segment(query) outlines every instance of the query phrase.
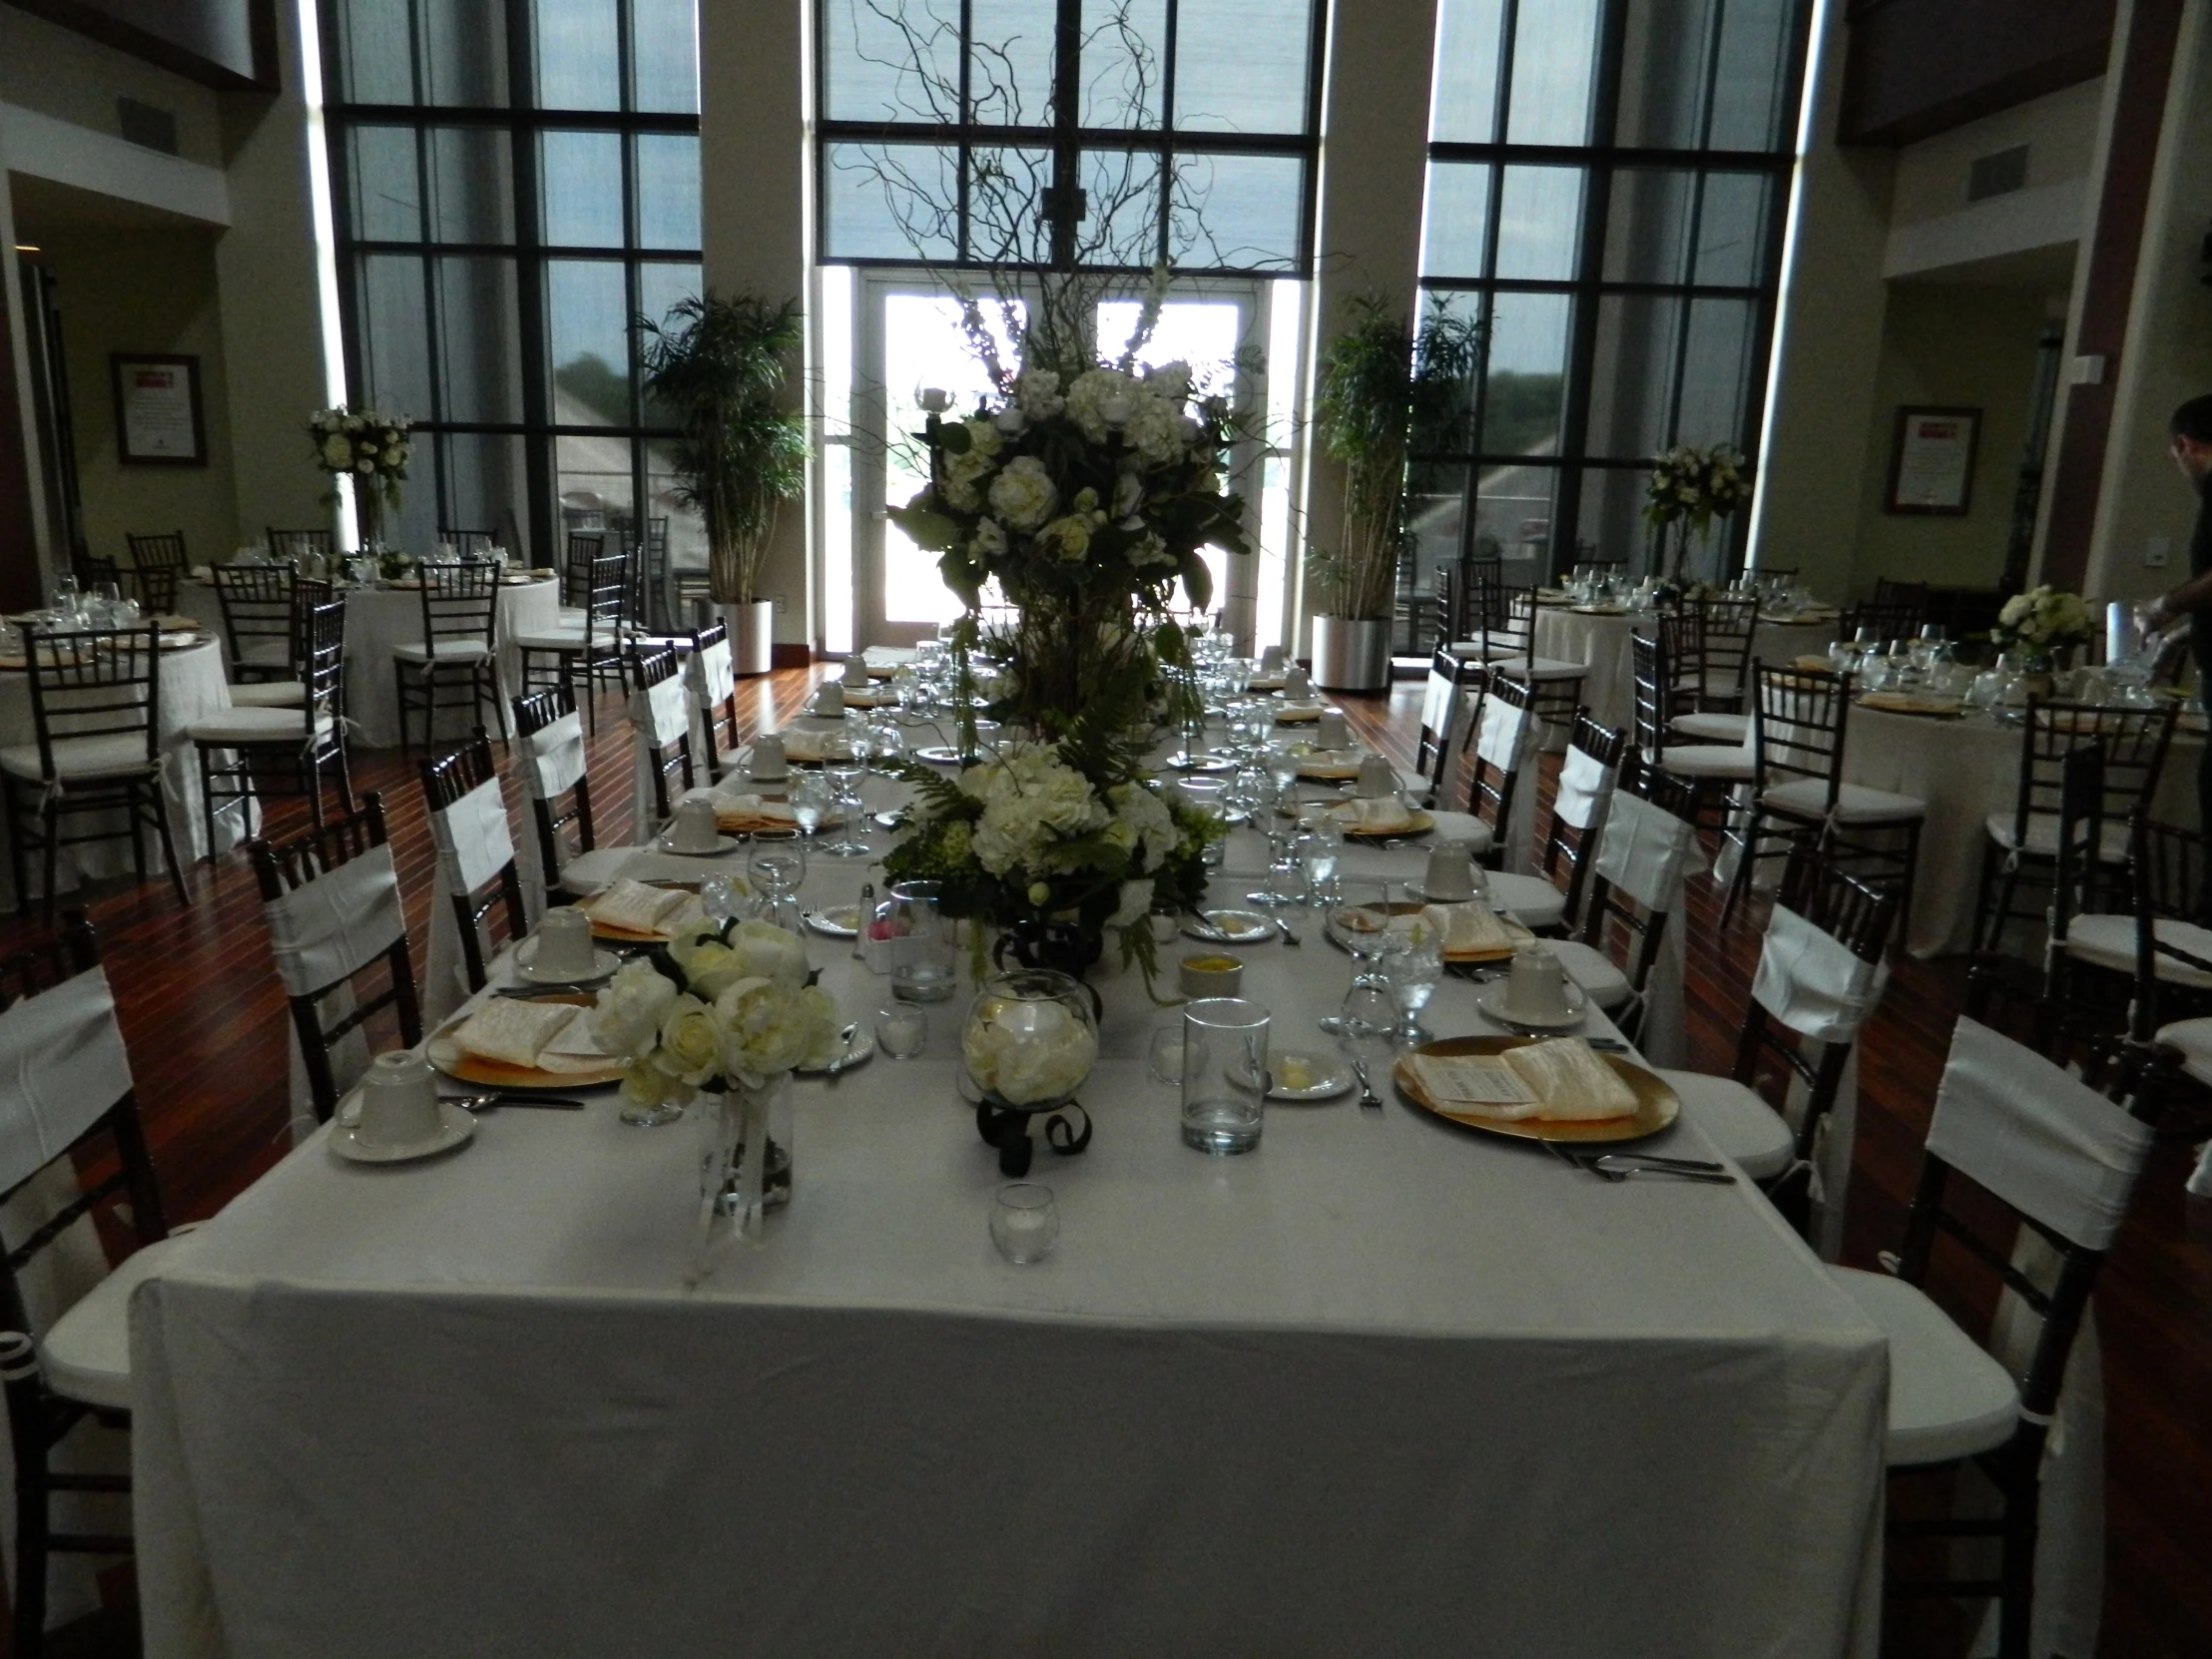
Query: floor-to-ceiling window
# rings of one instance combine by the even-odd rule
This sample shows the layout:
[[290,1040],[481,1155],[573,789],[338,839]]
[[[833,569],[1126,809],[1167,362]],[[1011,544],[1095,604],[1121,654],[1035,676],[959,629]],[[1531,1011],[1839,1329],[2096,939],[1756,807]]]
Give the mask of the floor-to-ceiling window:
[[1323,14],[1312,0],[820,0],[818,12],[820,239],[823,346],[826,641],[831,649],[900,637],[931,625],[951,604],[930,560],[881,515],[921,481],[907,435],[921,424],[920,393],[933,387],[969,400],[984,381],[959,331],[948,282],[969,280],[1039,300],[1033,275],[1056,269],[1127,280],[1087,298],[1109,355],[1136,315],[1135,287],[1157,267],[1172,273],[1169,301],[1144,359],[1186,356],[1250,417],[1251,440],[1239,447],[1236,482],[1252,503],[1257,569],[1218,569],[1217,591],[1246,626],[1279,638],[1293,522],[1287,393],[1297,374],[1297,320],[1311,264]]
[[496,528],[509,513],[538,557],[557,556],[565,528],[666,529],[678,562],[699,556],[699,526],[673,499],[668,427],[642,397],[636,317],[658,318],[701,285],[700,163],[695,0],[322,0],[326,88],[348,380],[355,400],[414,415],[422,438],[393,541],[425,551],[441,526]]
[[[1807,0],[1441,0],[1420,271],[1425,303],[1482,320],[1488,341],[1469,446],[1415,468],[1414,550],[1401,585],[1408,631],[1398,648],[1425,650],[1423,596],[1438,564],[1466,557],[1503,557],[1509,574],[1529,580],[1588,558],[1649,557],[1641,513],[1644,471],[1673,443],[1756,445],[1765,387],[1806,47]],[[1737,549],[1716,537],[1714,563],[1726,565]]]

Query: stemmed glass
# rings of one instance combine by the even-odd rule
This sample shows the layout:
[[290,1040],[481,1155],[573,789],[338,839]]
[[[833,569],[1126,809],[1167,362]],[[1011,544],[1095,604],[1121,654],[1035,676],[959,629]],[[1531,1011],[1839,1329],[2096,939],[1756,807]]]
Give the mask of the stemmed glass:
[[795,772],[789,790],[789,804],[800,832],[811,841],[828,817],[832,803],[832,793],[828,779],[820,772]]
[[1430,1034],[1421,1026],[1419,1017],[1441,979],[1444,967],[1440,940],[1431,929],[1422,928],[1417,935],[1412,931],[1389,933],[1381,968],[1399,1016],[1396,1039],[1401,1047],[1414,1047],[1427,1040]]
[[807,856],[805,842],[799,838],[755,839],[747,867],[760,893],[756,916],[797,932],[801,925],[795,894],[806,876]]
[[831,737],[824,746],[824,772],[830,782],[831,798],[843,809],[843,832],[837,843],[820,848],[824,855],[844,857],[869,855],[873,849],[870,843],[853,839],[853,826],[861,807],[860,782],[866,771],[871,748],[864,729]]
[[1312,900],[1317,903],[1332,903],[1336,893],[1336,877],[1345,841],[1342,826],[1323,813],[1303,819],[1297,847]]
[[1355,1035],[1373,1023],[1371,1005],[1379,1001],[1385,1011],[1383,1026],[1388,1026],[1387,984],[1373,966],[1388,946],[1388,886],[1383,881],[1347,878],[1339,883],[1338,899],[1325,911],[1328,936],[1355,958],[1356,969],[1342,1014],[1321,1019],[1321,1028],[1336,1034]]
[[1265,906],[1303,906],[1306,902],[1306,894],[1298,889],[1302,884],[1302,866],[1297,850],[1297,834],[1296,830],[1279,824],[1266,830],[1270,852],[1268,885],[1264,890],[1247,894],[1248,901]]

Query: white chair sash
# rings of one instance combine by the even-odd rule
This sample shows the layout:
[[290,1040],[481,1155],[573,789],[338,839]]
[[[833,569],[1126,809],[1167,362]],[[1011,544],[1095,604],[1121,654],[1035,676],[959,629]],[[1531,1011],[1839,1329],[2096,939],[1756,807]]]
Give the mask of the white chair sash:
[[572,789],[585,775],[586,755],[581,715],[573,711],[523,739],[525,764],[524,771],[533,800],[554,801]]
[[689,654],[686,671],[694,703],[704,711],[720,708],[735,692],[734,652],[730,641],[726,639],[716,644]]
[[1826,1042],[1852,1042],[1880,999],[1885,978],[1876,964],[1861,959],[1831,934],[1778,902],[1770,919],[1752,989],[1753,999],[1780,1023],[1802,1035]]
[[117,1019],[115,1000],[103,967],[96,966],[0,1012],[0,1076],[7,1092],[0,1099],[0,1188],[13,1188],[61,1155],[133,1086],[128,1054]]
[[447,894],[467,895],[490,881],[516,856],[500,782],[495,776],[451,805],[431,815],[431,824],[438,848],[441,879]]
[[672,677],[632,695],[630,718],[634,726],[656,747],[666,747],[688,736],[690,729],[690,703],[688,687],[681,676]]
[[1617,795],[1611,803],[1594,866],[1598,875],[1649,911],[1671,913],[1679,908],[1684,878],[1694,869],[1704,867],[1691,825],[1647,801],[1629,795]]
[[1571,828],[1586,831],[1603,822],[1615,787],[1616,771],[1606,767],[1586,751],[1570,746],[1563,760],[1554,803],[1554,817]]
[[1420,725],[1446,740],[1455,722],[1458,686],[1455,677],[1431,668],[1426,679],[1420,717]]
[[316,994],[371,963],[404,936],[405,926],[395,866],[389,846],[378,846],[264,905],[277,973],[289,996]]
[[1485,696],[1482,701],[1481,721],[1476,744],[1477,755],[1485,763],[1506,772],[1516,772],[1521,764],[1529,722],[1527,710],[1514,706],[1495,696]]
[[2090,1087],[2023,1046],[1969,1019],[1959,1018],[1936,1098],[1926,1148],[2029,1217],[2086,1249],[2108,1249],[2124,1216],[2129,1194],[2153,1140],[2150,1129]]

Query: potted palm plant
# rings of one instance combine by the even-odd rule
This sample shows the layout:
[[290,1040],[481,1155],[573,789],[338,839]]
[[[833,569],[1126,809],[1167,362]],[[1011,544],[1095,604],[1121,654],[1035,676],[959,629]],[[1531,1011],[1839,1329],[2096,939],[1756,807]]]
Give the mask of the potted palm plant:
[[1405,505],[1407,458],[1422,449],[1447,447],[1467,418],[1483,340],[1480,324],[1443,312],[1432,313],[1415,332],[1379,294],[1354,299],[1352,325],[1333,339],[1324,356],[1313,418],[1328,452],[1345,466],[1344,527],[1339,547],[1310,546],[1307,564],[1317,597],[1313,628],[1314,680],[1332,690],[1377,691],[1387,687],[1390,669],[1388,646],[1399,562],[1408,537]]
[[680,301],[660,323],[641,317],[643,382],[654,420],[681,428],[673,457],[678,502],[701,513],[705,525],[712,595],[728,617],[738,674],[761,675],[772,667],[772,603],[759,592],[762,570],[781,504],[803,495],[810,452],[805,419],[785,406],[782,395],[791,362],[803,343],[802,314],[796,299],[777,304],[754,295],[721,296],[711,291]]

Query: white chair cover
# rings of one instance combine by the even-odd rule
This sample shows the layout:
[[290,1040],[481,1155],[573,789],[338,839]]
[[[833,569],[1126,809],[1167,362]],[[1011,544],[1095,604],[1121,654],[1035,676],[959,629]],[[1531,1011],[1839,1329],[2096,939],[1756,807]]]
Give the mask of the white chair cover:
[[2124,1215],[2130,1191],[2153,1141],[2150,1129],[2119,1106],[2029,1049],[1963,1016],[1957,1023],[1927,1140],[1929,1150],[2041,1224],[2086,1249],[2108,1249]]
[[726,639],[717,644],[689,654],[686,671],[694,704],[704,710],[720,709],[736,691],[733,645]]
[[96,966],[0,1012],[0,1078],[6,1079],[0,1099],[0,1190],[21,1184],[63,1153],[133,1086],[129,1059],[116,1014],[116,1003],[103,967]]
[[1617,782],[1617,770],[1603,766],[1594,755],[1570,745],[1562,762],[1553,808],[1555,818],[1578,830],[1587,831],[1603,824]]
[[495,776],[447,808],[429,815],[438,854],[439,891],[431,907],[430,932],[422,1011],[426,1024],[436,1024],[469,996],[462,945],[449,896],[470,893],[495,877],[516,855],[500,782]]
[[[405,924],[395,866],[389,846],[378,846],[264,905],[277,975],[289,996],[311,995],[330,987],[317,1003],[317,1015],[326,1025],[352,1011],[351,986],[341,982],[373,961],[404,935]],[[295,1142],[316,1128],[311,1090],[295,1028],[287,1021],[290,1101]],[[366,1069],[369,1057],[364,1033],[357,1028],[345,1034],[328,1055],[332,1079],[342,1094]]]
[[[1481,701],[1480,723],[1475,736],[1476,755],[1485,763],[1510,772],[1518,772],[1532,759],[1541,733],[1527,710],[1513,707],[1498,698],[1485,696]],[[1502,867],[1511,873],[1534,874],[1534,824],[1536,791],[1530,781],[1516,787],[1509,820],[1498,828],[1498,839],[1502,844]]]
[[1641,798],[1616,793],[1610,803],[1594,863],[1595,872],[1639,904],[1668,918],[1642,996],[1644,1021],[1637,1046],[1654,1065],[1683,1069],[1688,1057],[1684,1017],[1686,962],[1683,886],[1688,875],[1704,867],[1705,860],[1696,840],[1694,827]]
[[[532,735],[517,740],[523,774],[530,802],[555,801],[572,789],[585,775],[586,753],[581,716],[572,712]],[[533,924],[547,904],[547,889],[558,877],[559,871],[545,869],[535,824],[527,819],[515,845],[515,858],[527,908]]]
[[653,770],[658,764],[657,752],[690,733],[693,708],[685,676],[677,676],[631,695],[629,718],[637,739],[634,747],[632,824],[637,827],[641,837],[659,828],[653,808]]

